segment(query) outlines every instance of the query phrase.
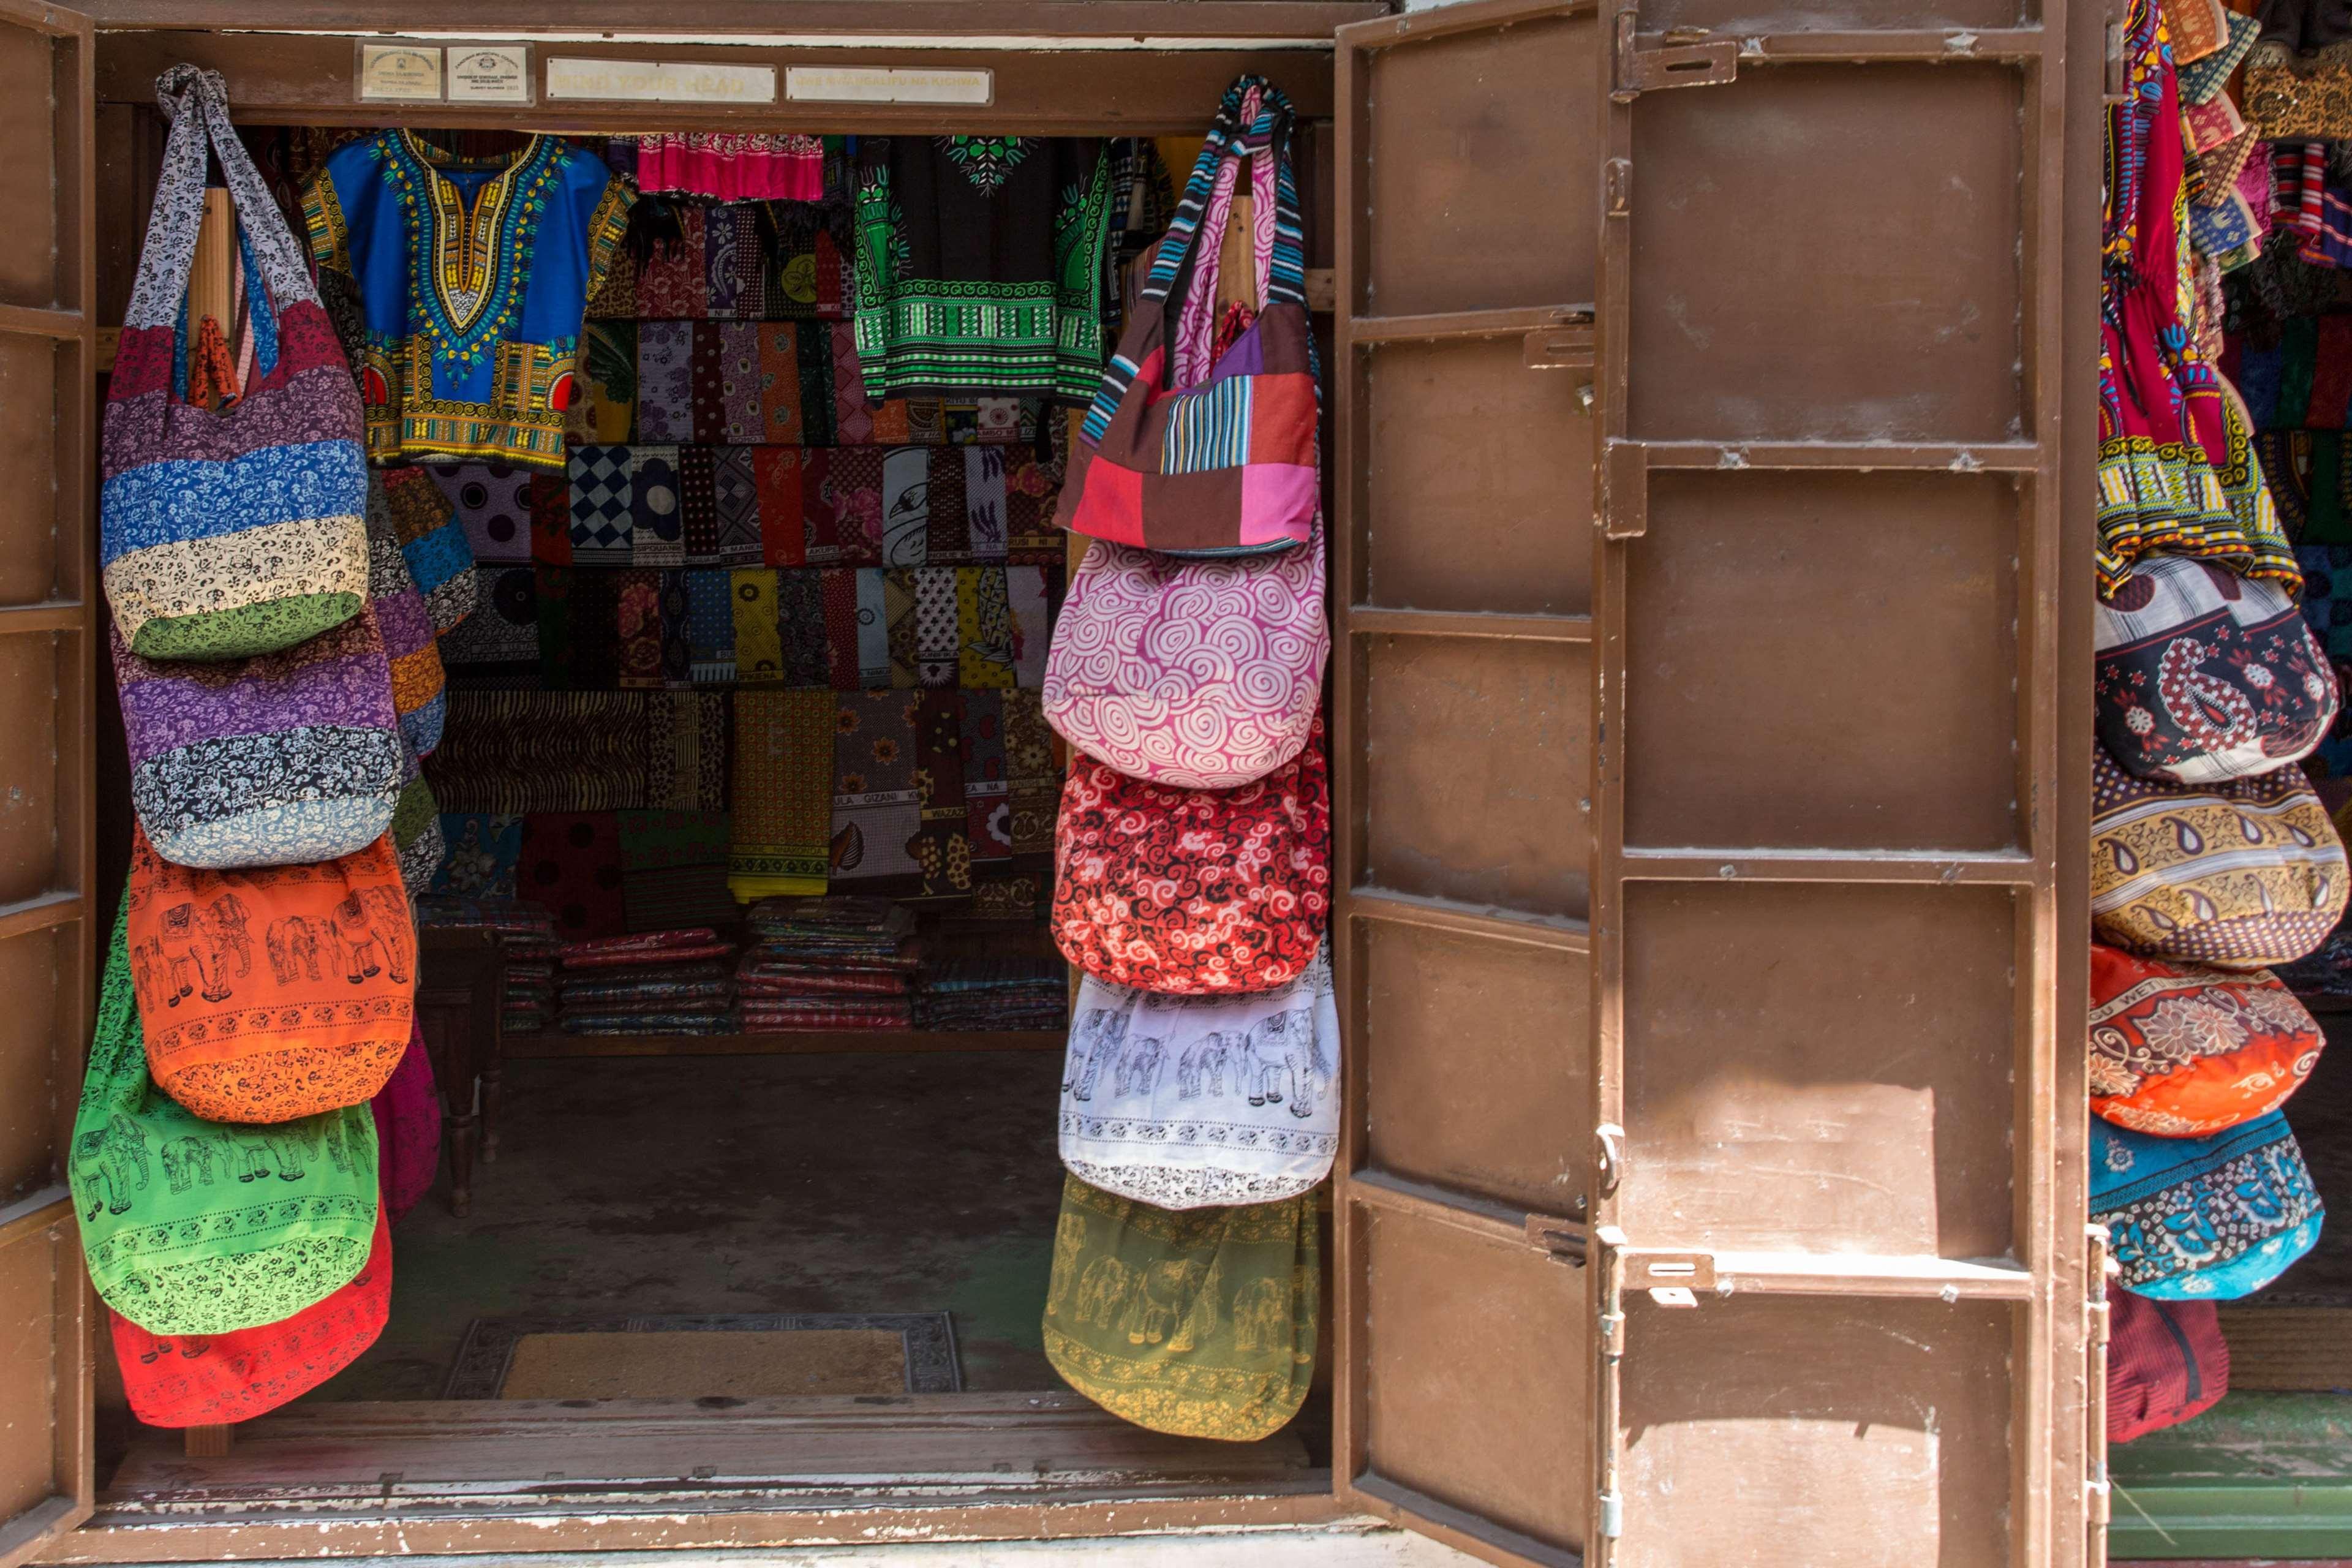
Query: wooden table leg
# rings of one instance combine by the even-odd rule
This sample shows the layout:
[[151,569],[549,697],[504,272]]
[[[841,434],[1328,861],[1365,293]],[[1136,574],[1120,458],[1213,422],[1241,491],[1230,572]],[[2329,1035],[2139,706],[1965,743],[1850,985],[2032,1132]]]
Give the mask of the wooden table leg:
[[234,1437],[234,1426],[223,1424],[193,1426],[184,1428],[184,1452],[187,1457],[198,1458],[216,1458],[228,1457],[232,1452]]
[[494,1047],[482,1062],[480,1124],[481,1158],[484,1163],[495,1163],[498,1157],[499,1112],[502,1084],[502,1062]]
[[475,1157],[479,1144],[479,1121],[473,1108],[474,1083],[468,1080],[453,1086],[445,1098],[443,1127],[451,1180],[450,1206],[454,1216],[465,1218],[470,1212]]

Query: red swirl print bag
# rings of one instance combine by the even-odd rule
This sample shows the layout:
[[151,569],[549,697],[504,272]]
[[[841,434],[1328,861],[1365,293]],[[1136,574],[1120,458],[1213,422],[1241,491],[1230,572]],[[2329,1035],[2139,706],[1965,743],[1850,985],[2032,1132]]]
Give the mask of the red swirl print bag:
[[1266,991],[1292,984],[1313,960],[1327,925],[1330,901],[1328,782],[1322,719],[1318,716],[1299,755],[1257,782],[1226,791],[1185,790],[1139,781],[1080,753],[1074,755],[1057,826],[1054,930],[1063,955],[1099,980],[1160,994],[1205,994]]

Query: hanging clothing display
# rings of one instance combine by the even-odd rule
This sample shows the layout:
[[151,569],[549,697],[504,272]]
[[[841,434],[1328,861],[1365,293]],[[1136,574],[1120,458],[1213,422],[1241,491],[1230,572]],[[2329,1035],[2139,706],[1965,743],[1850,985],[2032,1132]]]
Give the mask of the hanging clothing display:
[[707,195],[727,202],[776,199],[814,201],[823,195],[824,142],[809,135],[698,132],[667,132],[635,137],[636,183],[645,192],[677,192]]
[[307,184],[303,206],[313,256],[321,269],[348,274],[356,283],[367,329],[357,368],[367,415],[367,453],[378,462],[407,458],[483,458],[543,467],[562,466],[585,304],[599,287],[626,226],[629,194],[599,160],[556,137],[534,135],[510,155],[471,158],[432,146],[409,130],[389,130],[336,151]]
[[2213,1133],[2278,1109],[2308,1078],[2326,1042],[2318,1026],[2303,1004],[2267,970],[2230,971],[2168,963],[2095,942],[2092,948],[2089,1077],[2093,1111],[2117,1125],[2158,1136],[2189,1137]]
[[1094,139],[987,136],[867,137],[860,144],[856,215],[856,346],[867,395],[983,394],[1042,395],[1081,404],[1093,398],[1104,366],[1105,258],[1108,241],[1109,170],[1105,145]]
[[2274,1112],[2204,1139],[2151,1137],[2094,1117],[2091,1123],[2091,1219],[2108,1227],[2121,1286],[2158,1300],[2236,1300],[2268,1285],[2315,1244],[2326,1215],[2299,1147],[2281,1113]]

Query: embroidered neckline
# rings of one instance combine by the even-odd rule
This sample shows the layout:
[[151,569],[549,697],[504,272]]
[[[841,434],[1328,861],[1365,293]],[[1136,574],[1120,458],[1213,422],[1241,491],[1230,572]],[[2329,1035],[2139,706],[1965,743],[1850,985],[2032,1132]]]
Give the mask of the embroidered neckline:
[[1037,138],[955,135],[938,138],[942,150],[979,191],[992,195],[1011,172],[1026,159],[1037,144]]
[[[431,330],[444,348],[462,358],[478,358],[484,342],[497,338],[512,314],[520,252],[527,246],[544,202],[540,197],[541,179],[552,158],[553,139],[538,132],[511,155],[471,159],[424,142],[411,130],[401,129],[393,142],[409,166],[411,239],[417,284],[433,307],[426,312]],[[463,192],[442,172],[450,167],[473,172],[494,167],[498,171],[476,194],[469,212]]]

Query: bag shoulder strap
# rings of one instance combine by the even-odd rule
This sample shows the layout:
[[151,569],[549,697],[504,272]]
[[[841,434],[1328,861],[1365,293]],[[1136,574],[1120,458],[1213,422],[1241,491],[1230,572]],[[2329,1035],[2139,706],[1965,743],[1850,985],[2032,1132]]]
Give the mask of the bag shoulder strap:
[[269,195],[229,120],[225,82],[219,73],[184,63],[168,68],[157,80],[158,102],[171,121],[156,195],[124,324],[129,328],[172,327],[179,321],[201,226],[208,151],[218,158],[241,228],[249,239],[253,260],[269,294],[278,304],[319,301],[308,268],[280,211]]
[[[1165,301],[1186,271],[1223,163],[1228,158],[1271,159],[1275,168],[1276,216],[1265,303],[1305,304],[1302,227],[1290,150],[1296,114],[1286,95],[1263,77],[1244,74],[1227,89],[1141,293],[1146,301]],[[1255,90],[1257,110],[1246,125],[1242,122],[1244,99]]]

